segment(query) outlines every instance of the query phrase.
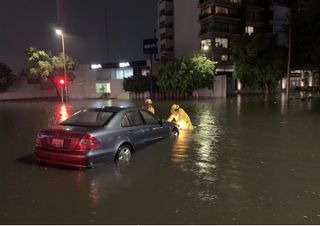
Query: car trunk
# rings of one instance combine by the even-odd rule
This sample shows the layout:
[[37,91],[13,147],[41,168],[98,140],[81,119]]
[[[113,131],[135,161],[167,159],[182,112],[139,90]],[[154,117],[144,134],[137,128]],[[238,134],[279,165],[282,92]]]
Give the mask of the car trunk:
[[38,137],[40,144],[39,146],[48,150],[57,151],[75,151],[80,141],[86,134],[90,134],[90,133],[93,129],[81,127],[67,126],[54,126],[53,128],[42,130],[39,133]]

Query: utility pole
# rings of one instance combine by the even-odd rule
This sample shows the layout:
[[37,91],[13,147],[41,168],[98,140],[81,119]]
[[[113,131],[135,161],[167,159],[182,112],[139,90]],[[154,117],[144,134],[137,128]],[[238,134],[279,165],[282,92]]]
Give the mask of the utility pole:
[[291,51],[292,45],[291,41],[292,37],[291,38],[292,34],[292,31],[291,18],[289,21],[289,29],[288,46],[288,57],[287,72],[286,87],[286,91],[287,101],[289,101],[289,94],[290,84],[289,80],[290,80],[291,62],[291,55],[292,49]]

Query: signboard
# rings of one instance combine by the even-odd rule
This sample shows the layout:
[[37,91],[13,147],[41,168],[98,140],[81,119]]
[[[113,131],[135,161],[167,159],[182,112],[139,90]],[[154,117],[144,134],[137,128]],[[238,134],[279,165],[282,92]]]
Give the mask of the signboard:
[[157,39],[153,38],[154,39],[144,39],[143,42],[144,54],[152,55],[155,54],[159,53],[158,52],[157,45]]
[[111,90],[110,83],[96,83],[96,93],[102,93],[100,94],[107,93],[111,93]]

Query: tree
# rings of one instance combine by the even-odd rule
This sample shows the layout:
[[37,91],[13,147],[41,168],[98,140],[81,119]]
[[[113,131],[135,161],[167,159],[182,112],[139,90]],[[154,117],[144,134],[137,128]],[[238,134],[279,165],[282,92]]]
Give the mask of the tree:
[[12,85],[14,76],[11,69],[6,65],[2,63],[0,63],[0,92],[4,92],[8,90],[9,86]]
[[[124,90],[128,92],[141,93],[145,92],[150,90],[150,75],[146,76],[140,75],[136,75],[126,78],[124,78],[123,86]],[[153,90],[157,89],[158,88],[154,86],[156,83],[156,78],[153,76],[151,77],[153,86]]]
[[188,93],[189,94],[193,92],[194,91],[196,91],[196,95],[198,98],[198,94],[197,90],[203,88],[212,88],[213,90],[213,86],[214,78],[216,74],[215,67],[217,63],[217,62],[213,61],[209,59],[203,55],[196,55],[192,57],[187,59],[185,59],[183,63],[182,61],[181,74],[183,77],[182,83],[180,83],[182,87],[181,88],[183,91]]
[[[64,63],[63,59],[64,57],[62,53],[57,56],[55,56],[50,53],[43,50],[39,50],[33,47],[29,47],[25,52],[28,61],[31,65],[29,69],[28,68],[28,73],[32,76],[41,80],[50,80],[56,89],[58,97],[60,97],[59,89],[58,85],[56,81],[58,77],[64,76]],[[68,83],[74,80],[75,76],[73,72],[78,66],[77,62],[72,58],[66,55],[65,56],[66,68],[66,72]]]
[[216,72],[215,73],[215,68],[216,62],[212,61],[204,56],[202,55],[195,55],[194,57],[188,58],[175,59],[164,63],[160,66],[158,74],[158,85],[161,90],[166,92],[171,91],[176,91],[186,93],[190,96],[195,90],[197,94],[198,89],[207,87],[212,89],[212,86]]
[[158,74],[158,79],[157,86],[158,84],[160,90],[166,92],[175,90],[176,91],[182,91],[180,85],[181,77],[183,76],[179,76],[181,73],[181,69],[182,59],[176,59],[162,63],[159,69]]
[[246,34],[234,38],[232,44],[233,60],[235,67],[234,76],[239,79],[244,83],[250,85],[259,85],[263,90],[265,95],[270,94],[270,89],[275,87],[281,78],[285,75],[286,69],[286,48],[278,44],[277,38],[271,34],[265,34],[255,33],[251,35]]

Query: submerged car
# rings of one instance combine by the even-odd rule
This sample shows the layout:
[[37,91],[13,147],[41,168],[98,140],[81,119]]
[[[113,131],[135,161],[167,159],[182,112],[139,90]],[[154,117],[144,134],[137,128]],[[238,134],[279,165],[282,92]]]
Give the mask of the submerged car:
[[176,136],[179,132],[174,123],[167,122],[146,110],[138,107],[130,107],[126,108],[118,107],[104,107],[102,108],[93,108],[80,110],[75,113],[69,118],[58,125],[48,129],[44,129],[39,132],[36,139],[35,150],[35,155],[39,163],[45,163],[82,168],[90,167],[113,160],[118,161],[129,161],[133,152],[159,140],[172,136]]

